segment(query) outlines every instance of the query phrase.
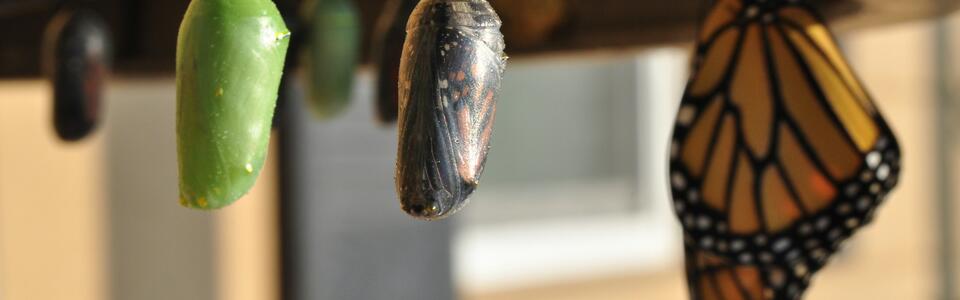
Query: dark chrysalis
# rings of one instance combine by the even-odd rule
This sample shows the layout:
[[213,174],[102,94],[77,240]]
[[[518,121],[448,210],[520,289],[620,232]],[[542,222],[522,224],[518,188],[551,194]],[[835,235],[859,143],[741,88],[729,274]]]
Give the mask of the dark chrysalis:
[[486,0],[422,0],[408,19],[406,41],[404,45],[399,77],[399,141],[396,176],[397,191],[403,210],[414,217],[430,220],[446,217],[463,207],[478,184],[487,155],[496,109],[496,100],[506,62],[503,37],[500,32],[501,20]]
[[376,101],[375,105],[377,118],[384,123],[392,123],[396,121],[398,116],[398,94],[397,84],[399,75],[400,61],[406,34],[406,24],[409,16],[417,4],[418,0],[392,0],[378,21],[375,36],[377,47],[374,51],[374,59],[376,59],[377,77],[378,75]]
[[110,35],[104,22],[94,11],[84,10],[72,11],[68,10],[57,14],[52,20],[45,33],[44,58],[45,72],[53,87],[54,111],[54,127],[58,136],[65,141],[77,141],[88,135],[96,126],[100,113],[104,82],[108,75],[111,64],[111,44]]

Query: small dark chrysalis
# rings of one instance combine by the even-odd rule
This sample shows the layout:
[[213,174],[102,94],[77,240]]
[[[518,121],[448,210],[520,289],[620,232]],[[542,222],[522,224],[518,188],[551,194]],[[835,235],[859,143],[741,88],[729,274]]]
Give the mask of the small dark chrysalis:
[[408,19],[406,41],[404,45],[399,76],[399,141],[396,176],[397,191],[404,211],[417,218],[431,220],[446,217],[463,207],[478,184],[487,155],[496,109],[497,96],[506,62],[503,37],[500,32],[501,20],[486,0],[422,0]]
[[54,17],[45,32],[44,58],[45,72],[53,87],[54,110],[53,117],[55,132],[64,141],[77,141],[88,135],[95,127],[99,117],[103,91],[103,84],[109,72],[111,63],[111,42],[109,33],[103,20],[94,11],[84,10],[65,10]]
[[417,0],[395,0],[388,2],[388,6],[378,20],[375,41],[378,43],[374,52],[374,57],[376,64],[378,81],[375,107],[378,120],[386,124],[395,122],[398,117],[398,92],[397,85],[401,58],[406,32],[406,25],[408,18],[418,2]]

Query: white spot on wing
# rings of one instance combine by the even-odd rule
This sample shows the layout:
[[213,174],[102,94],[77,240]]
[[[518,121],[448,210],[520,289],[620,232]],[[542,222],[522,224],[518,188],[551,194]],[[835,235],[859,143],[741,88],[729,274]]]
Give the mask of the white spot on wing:
[[682,174],[676,172],[672,175],[671,180],[674,188],[678,189],[682,189],[686,187],[686,180]]
[[677,123],[680,125],[685,127],[690,125],[693,121],[697,113],[696,108],[690,105],[685,105],[680,108],[677,118]]
[[886,180],[890,173],[890,168],[887,164],[883,164],[878,167],[876,174],[876,178],[879,180]]
[[868,167],[871,169],[876,169],[879,164],[881,160],[881,154],[875,151],[870,153],[869,153],[866,158],[866,162]]

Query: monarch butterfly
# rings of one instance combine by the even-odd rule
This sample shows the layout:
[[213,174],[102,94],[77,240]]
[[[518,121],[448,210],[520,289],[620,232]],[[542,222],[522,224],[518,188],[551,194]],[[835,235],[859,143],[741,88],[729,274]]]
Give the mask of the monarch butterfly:
[[393,123],[398,117],[398,92],[397,85],[402,51],[406,33],[406,23],[409,16],[417,4],[418,0],[395,0],[388,3],[377,24],[376,39],[379,43],[374,51],[374,58],[376,59],[378,83],[377,82],[376,111],[377,118],[384,123]]
[[346,109],[349,103],[356,65],[359,57],[360,39],[360,23],[358,13],[352,0],[313,0],[305,2],[305,11],[309,14],[307,23],[310,29],[306,54],[304,60],[307,64],[306,72],[311,92],[310,103],[315,116],[320,119],[328,119],[338,114]]
[[[824,22],[804,0],[717,0],[705,19],[698,35],[692,75],[681,103],[671,143],[670,176],[674,206],[693,251],[708,253],[725,262],[759,267],[766,282],[781,283],[770,270],[803,270],[807,275],[816,272],[847,238],[871,219],[876,208],[897,183],[900,167],[900,152],[897,140],[840,52]],[[779,299],[796,297],[782,292],[783,286],[770,285]],[[702,267],[694,275],[713,274]]]
[[180,204],[191,208],[212,209],[228,205],[246,193],[256,180],[266,156],[271,124],[290,34],[272,0],[193,0],[187,9],[178,36],[176,67],[177,105],[177,143],[180,183]]
[[503,37],[499,30],[502,22],[486,0],[422,0],[407,21],[407,35],[402,55],[399,79],[399,140],[396,176],[397,191],[403,210],[414,217],[430,220],[448,216],[463,207],[478,184],[487,155],[496,109],[496,100],[506,62]]
[[67,10],[56,15],[46,30],[44,42],[45,56],[44,60],[46,72],[53,86],[54,112],[54,128],[59,137],[66,141],[77,141],[88,135],[95,127],[99,117],[104,80],[108,75],[111,63],[111,42],[109,33],[105,23],[95,12],[87,10]]

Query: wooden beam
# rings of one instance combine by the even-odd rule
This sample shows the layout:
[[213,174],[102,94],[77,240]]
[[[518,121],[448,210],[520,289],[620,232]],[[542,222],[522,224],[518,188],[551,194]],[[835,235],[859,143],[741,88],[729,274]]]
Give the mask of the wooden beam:
[[[603,49],[627,49],[669,43],[690,42],[698,19],[708,7],[710,0],[640,1],[605,0],[490,0],[503,18],[508,54],[515,59],[546,54],[579,52]],[[189,0],[152,1],[146,0],[98,0],[91,6],[104,15],[112,30],[117,52],[117,67],[122,75],[155,74],[168,76],[173,72],[176,36],[182,14]],[[4,36],[4,42],[0,44],[0,77],[36,77],[40,75],[40,50],[43,28],[59,7],[56,0],[11,0],[0,5],[0,30]],[[939,0],[808,0],[821,7],[821,11],[832,21],[835,29],[842,31],[872,26],[945,15],[960,7],[960,0],[949,0],[948,9],[937,8]],[[387,0],[355,0],[359,8],[363,26],[365,61],[369,61],[372,31]],[[275,0],[283,11],[296,11],[302,0]]]

